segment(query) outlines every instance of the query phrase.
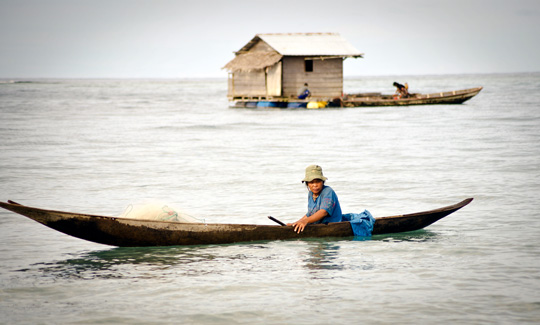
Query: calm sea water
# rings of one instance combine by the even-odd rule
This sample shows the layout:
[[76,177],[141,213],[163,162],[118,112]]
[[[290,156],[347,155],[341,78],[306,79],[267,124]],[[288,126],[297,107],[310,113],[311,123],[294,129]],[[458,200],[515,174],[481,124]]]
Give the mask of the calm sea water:
[[185,211],[208,222],[270,224],[268,214],[284,221],[294,221],[305,213],[307,192],[301,181],[306,165],[321,164],[330,184],[338,194],[344,213],[369,209],[375,217],[422,211],[452,204],[468,197],[476,198],[469,206],[421,231],[374,237],[368,241],[337,239],[279,241],[189,247],[119,248],[91,243],[65,235],[11,212],[0,210],[0,323],[130,323],[243,324],[458,323],[477,324],[540,323],[540,303],[540,74],[375,77],[350,78],[345,81],[346,92],[393,92],[392,81],[408,82],[412,92],[432,92],[484,86],[482,93],[463,105],[313,110],[231,109],[226,99],[226,80],[34,80],[30,83],[0,83],[0,198],[38,207],[95,214],[118,215],[131,204],[153,199],[180,206]]

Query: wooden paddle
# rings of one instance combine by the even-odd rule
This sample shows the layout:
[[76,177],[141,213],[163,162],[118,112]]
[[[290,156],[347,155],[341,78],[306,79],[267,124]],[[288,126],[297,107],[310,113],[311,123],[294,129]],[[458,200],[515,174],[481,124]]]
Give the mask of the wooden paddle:
[[281,225],[282,226],[286,226],[286,224],[282,222],[271,216],[268,216],[269,219]]

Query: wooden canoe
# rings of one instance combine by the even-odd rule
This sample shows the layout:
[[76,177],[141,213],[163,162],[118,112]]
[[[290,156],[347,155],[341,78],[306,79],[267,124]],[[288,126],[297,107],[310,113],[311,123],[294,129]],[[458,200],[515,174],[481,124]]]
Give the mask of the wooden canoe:
[[470,99],[478,94],[484,87],[482,87],[426,94],[412,94],[407,98],[396,98],[392,95],[377,93],[366,93],[348,94],[340,98],[336,98],[331,100],[322,98],[312,98],[308,100],[295,100],[279,98],[267,99],[253,98],[237,99],[230,107],[235,108],[309,108],[309,102],[326,103],[316,108],[337,107],[362,107],[385,106],[402,106],[423,105],[446,104],[460,104]]
[[477,87],[475,88],[427,94],[411,94],[411,96],[407,98],[395,99],[393,95],[370,94],[355,94],[349,95],[343,102],[343,106],[348,107],[384,106],[399,106],[422,105],[445,104],[460,104],[470,99],[478,94],[484,87]]
[[[83,214],[42,209],[22,205],[9,200],[8,203],[0,202],[1,207],[32,219],[46,226],[74,237],[106,245],[131,247],[142,246],[204,245],[209,244],[222,244],[266,240],[280,240],[300,238],[329,237],[352,237],[353,233],[349,222],[310,225],[300,234],[295,233],[291,226],[242,224],[183,223],[164,221],[153,221]],[[433,210],[416,213],[377,218],[373,230],[373,235],[405,232],[421,229],[458,210],[470,203],[473,199],[469,198],[456,204]]]

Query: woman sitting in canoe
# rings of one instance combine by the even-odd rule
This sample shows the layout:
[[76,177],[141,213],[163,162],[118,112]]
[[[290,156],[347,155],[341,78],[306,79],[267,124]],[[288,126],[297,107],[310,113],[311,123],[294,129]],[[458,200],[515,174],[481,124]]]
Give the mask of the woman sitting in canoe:
[[311,223],[323,223],[338,222],[342,221],[342,212],[337,195],[331,187],[324,185],[327,178],[323,176],[322,169],[319,165],[311,165],[306,168],[305,177],[301,182],[305,183],[309,191],[308,198],[308,212],[299,220],[293,223],[286,224],[294,227],[294,231],[298,233],[302,232],[306,226]]

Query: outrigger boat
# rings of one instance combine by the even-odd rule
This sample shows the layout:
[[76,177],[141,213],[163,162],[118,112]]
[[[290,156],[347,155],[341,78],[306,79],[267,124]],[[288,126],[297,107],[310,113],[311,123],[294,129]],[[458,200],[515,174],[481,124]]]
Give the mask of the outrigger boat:
[[[46,226],[74,237],[102,244],[124,247],[224,244],[242,242],[269,240],[282,240],[300,238],[335,237],[353,237],[353,232],[349,222],[310,225],[301,233],[294,232],[292,226],[240,224],[182,223],[170,221],[154,221],[93,215],[49,210],[25,206],[12,201],[0,202],[1,207],[32,219]],[[468,198],[456,204],[433,210],[423,212],[376,218],[372,234],[377,235],[412,231],[421,229],[458,210],[470,203],[474,198]]]

